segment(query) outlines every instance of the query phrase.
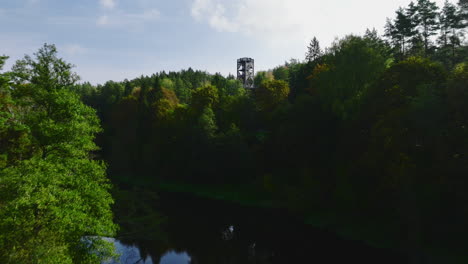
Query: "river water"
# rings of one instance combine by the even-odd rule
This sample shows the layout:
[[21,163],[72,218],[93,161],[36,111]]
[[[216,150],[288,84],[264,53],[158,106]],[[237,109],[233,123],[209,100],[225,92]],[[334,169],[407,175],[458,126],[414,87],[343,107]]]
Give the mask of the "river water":
[[175,194],[161,194],[155,207],[161,217],[139,225],[142,231],[137,237],[128,237],[115,241],[117,249],[121,254],[120,263],[127,264],[131,263],[178,264],[216,264],[253,263],[258,264],[271,263],[406,263],[405,258],[399,253],[393,250],[373,248],[362,242],[344,239],[326,230],[318,229],[305,224],[298,218],[284,210],[272,209],[262,209],[240,206],[230,203],[199,198],[187,195]]

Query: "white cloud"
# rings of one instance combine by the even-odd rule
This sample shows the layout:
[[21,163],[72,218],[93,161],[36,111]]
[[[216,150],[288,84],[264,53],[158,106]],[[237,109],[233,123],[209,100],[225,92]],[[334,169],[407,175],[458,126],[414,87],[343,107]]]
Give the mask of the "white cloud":
[[89,17],[79,16],[50,16],[52,17],[47,17],[47,19],[45,20],[47,24],[53,25],[70,26],[75,26],[80,25],[87,24],[91,21],[89,21]]
[[116,5],[116,4],[115,0],[99,0],[100,5],[104,8],[109,9],[113,9]]
[[[220,1],[222,0],[194,0],[191,11],[192,15],[196,20],[208,22],[210,26],[220,31],[237,32],[248,34],[274,32],[291,30],[293,26],[299,26],[308,24],[305,19],[311,14],[308,14],[313,6],[310,0],[237,0]],[[227,9],[232,10],[231,14],[226,13]]]
[[128,26],[137,28],[141,26],[146,23],[156,21],[160,18],[161,15],[158,9],[149,9],[139,13],[132,13],[116,12],[111,14],[105,15],[100,16],[97,21],[97,25],[102,26]]
[[97,21],[97,25],[103,26],[109,24],[109,19],[107,15],[103,15],[99,17]]
[[[377,1],[373,0],[349,0],[343,1],[331,0],[210,0],[193,0],[191,7],[191,15],[195,20],[208,25],[219,32],[234,32],[253,37],[270,45],[281,46],[290,46],[291,42],[298,42],[302,45],[307,42],[315,35],[328,46],[336,36],[342,36],[352,33],[362,33],[367,28],[377,28],[381,33],[386,17],[393,17],[396,9],[400,6],[407,6],[410,0]],[[437,0],[439,5],[444,0]]]
[[88,50],[80,45],[78,44],[67,44],[69,45],[65,45],[62,49],[67,55],[71,55],[71,56],[84,54],[87,53]]
[[148,9],[150,10],[145,10],[145,11],[141,13],[131,14],[124,14],[124,16],[127,20],[128,21],[144,21],[142,22],[149,21],[154,21],[160,18],[160,11],[156,9]]
[[204,19],[209,25],[215,29],[220,32],[235,32],[239,31],[239,24],[235,21],[228,17],[226,13],[226,7],[220,1],[208,0],[195,0],[192,6],[191,13],[194,18],[198,21],[203,22]]

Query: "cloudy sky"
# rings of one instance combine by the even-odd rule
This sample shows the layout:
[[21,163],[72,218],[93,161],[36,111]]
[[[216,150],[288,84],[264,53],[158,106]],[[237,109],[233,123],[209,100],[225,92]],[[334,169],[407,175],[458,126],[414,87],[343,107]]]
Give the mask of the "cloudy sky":
[[[366,28],[375,28],[381,33],[387,17],[393,17],[398,6],[406,6],[411,0],[169,0],[10,0],[0,0],[0,53],[10,56],[6,69],[25,54],[32,54],[44,43],[56,44],[61,56],[76,66],[75,70],[82,78],[95,84],[111,80],[120,81],[126,78],[131,79],[143,74],[147,75],[164,70],[173,71],[190,67],[210,72],[235,73],[236,59],[242,57],[255,58],[256,70],[265,70],[276,66],[292,58],[303,60],[307,44],[313,36],[317,37],[323,46],[328,46],[334,39],[351,33],[362,34]],[[444,0],[436,0],[441,7]]]

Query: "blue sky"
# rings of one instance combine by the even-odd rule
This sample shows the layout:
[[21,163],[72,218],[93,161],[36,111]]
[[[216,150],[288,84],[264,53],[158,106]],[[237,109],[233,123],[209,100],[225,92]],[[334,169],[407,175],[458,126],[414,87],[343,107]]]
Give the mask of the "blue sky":
[[[276,66],[292,58],[303,60],[307,44],[313,36],[317,37],[323,46],[328,46],[335,37],[342,37],[348,33],[362,34],[366,28],[375,28],[381,33],[387,17],[394,17],[394,11],[400,6],[406,6],[410,0],[185,0],[13,0],[0,0],[0,54],[11,56],[4,69],[9,69],[14,61],[34,52],[45,43],[56,44],[61,57],[76,66],[75,70],[84,80],[95,84],[111,80],[119,81],[164,70],[175,71],[189,67],[214,73],[219,72],[225,75],[236,72],[236,59],[242,57],[255,58],[256,70],[265,70]],[[441,7],[444,0],[437,0]]]

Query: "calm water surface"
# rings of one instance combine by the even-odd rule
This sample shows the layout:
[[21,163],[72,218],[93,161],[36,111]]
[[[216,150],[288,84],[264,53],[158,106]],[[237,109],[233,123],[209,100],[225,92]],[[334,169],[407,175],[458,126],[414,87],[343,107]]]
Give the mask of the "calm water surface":
[[406,263],[405,258],[396,251],[373,248],[361,242],[343,239],[330,232],[305,225],[291,214],[281,210],[251,208],[239,206],[224,202],[216,201],[178,194],[162,194],[154,207],[165,220],[155,219],[156,226],[150,221],[142,224],[138,227],[143,231],[134,237],[128,236],[115,242],[118,250],[121,254],[120,263],[199,264],[216,264],[253,263],[257,264],[270,263],[400,263]]

